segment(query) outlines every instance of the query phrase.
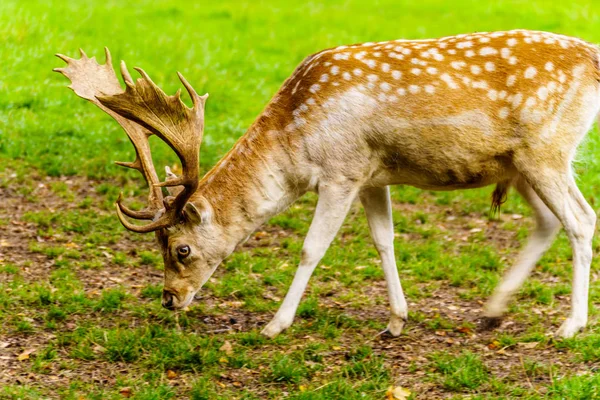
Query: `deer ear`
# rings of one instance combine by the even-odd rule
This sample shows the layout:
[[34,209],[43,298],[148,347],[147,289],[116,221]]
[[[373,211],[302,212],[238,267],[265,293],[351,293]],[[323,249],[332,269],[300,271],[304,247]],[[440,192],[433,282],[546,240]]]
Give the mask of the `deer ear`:
[[185,220],[191,223],[200,225],[207,223],[211,220],[212,216],[212,209],[209,203],[205,199],[199,208],[190,202],[186,203],[183,213]]

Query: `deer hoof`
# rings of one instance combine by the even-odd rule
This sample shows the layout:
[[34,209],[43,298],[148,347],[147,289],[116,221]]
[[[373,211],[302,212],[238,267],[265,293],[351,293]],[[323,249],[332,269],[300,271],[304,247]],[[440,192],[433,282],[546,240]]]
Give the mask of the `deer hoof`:
[[287,324],[283,323],[279,320],[275,318],[268,324],[261,332],[261,334],[268,337],[272,339],[279,335],[279,334],[290,326],[291,326],[291,323]]
[[574,336],[585,328],[586,323],[583,321],[579,321],[572,318],[566,319],[554,335],[561,338],[570,338]]
[[497,328],[501,325],[502,321],[502,317],[489,317],[485,316],[480,319],[479,324],[479,329],[483,331],[492,330]]
[[406,319],[400,317],[394,316],[392,316],[388,325],[386,329],[387,333],[394,337],[398,337],[401,333],[403,328],[406,321]]

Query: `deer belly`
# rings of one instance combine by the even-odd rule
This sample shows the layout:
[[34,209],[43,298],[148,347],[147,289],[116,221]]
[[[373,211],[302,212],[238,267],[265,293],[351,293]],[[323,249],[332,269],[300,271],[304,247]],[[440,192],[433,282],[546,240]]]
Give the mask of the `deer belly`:
[[384,184],[406,184],[425,189],[436,190],[450,190],[481,187],[511,179],[516,173],[509,156],[500,155],[488,156],[481,154],[460,154],[450,151],[412,153],[406,149],[388,151],[381,160],[382,168],[374,179]]

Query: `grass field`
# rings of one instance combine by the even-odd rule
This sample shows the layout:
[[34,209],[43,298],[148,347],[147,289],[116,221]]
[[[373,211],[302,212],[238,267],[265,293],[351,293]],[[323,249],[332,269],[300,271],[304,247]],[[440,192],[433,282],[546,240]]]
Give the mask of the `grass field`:
[[[181,71],[200,93],[209,92],[201,165],[206,172],[242,134],[293,68],[307,55],[327,47],[364,41],[433,37],[467,32],[522,28],[549,30],[600,43],[600,3],[591,1],[409,1],[405,0],[304,2],[293,5],[284,0],[197,2],[184,6],[177,1],[104,2],[2,1],[0,5],[0,258],[0,398],[15,399],[170,399],[390,399],[389,387],[404,387],[414,399],[461,398],[600,399],[600,326],[598,319],[600,257],[592,262],[591,319],[586,332],[566,341],[551,336],[568,314],[572,253],[562,233],[513,303],[500,329],[479,332],[476,325],[484,301],[514,258],[532,225],[528,208],[513,194],[497,219],[488,218],[490,189],[444,193],[425,192],[406,187],[393,188],[397,260],[410,309],[409,322],[399,339],[378,335],[388,322],[387,300],[383,276],[361,207],[357,204],[311,281],[293,327],[272,341],[258,334],[276,310],[291,281],[317,198],[310,194],[263,227],[246,244],[222,264],[188,312],[172,313],[160,307],[162,260],[151,235],[130,234],[121,227],[112,209],[120,190],[143,201],[146,192],[139,177],[113,165],[112,160],[133,160],[132,148],[117,123],[67,89],[67,80],[50,71],[63,63],[52,55],[57,52],[75,56],[79,47],[102,58],[102,46],[109,46],[115,58],[144,68],[160,86],[172,94],[178,86],[176,71]],[[582,147],[576,168],[583,193],[595,208],[600,207],[600,139],[595,129]],[[175,163],[175,157],[156,140],[154,156],[156,166]]]

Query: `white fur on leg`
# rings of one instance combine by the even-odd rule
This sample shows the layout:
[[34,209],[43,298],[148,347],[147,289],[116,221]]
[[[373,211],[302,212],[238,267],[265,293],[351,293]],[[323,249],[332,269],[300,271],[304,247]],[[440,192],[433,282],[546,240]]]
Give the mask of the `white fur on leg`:
[[520,288],[535,266],[537,262],[553,242],[560,226],[558,219],[533,190],[521,177],[515,183],[516,188],[522,196],[530,205],[535,213],[536,221],[536,226],[525,247],[521,252],[513,267],[506,273],[502,281],[495,290],[493,295],[486,304],[484,311],[484,316],[488,318],[498,318],[502,316],[506,310],[508,302],[514,293]]
[[571,337],[586,327],[588,315],[589,279],[592,256],[592,240],[595,230],[596,214],[584,199],[571,176],[568,189],[569,195],[567,205],[565,209],[565,226],[573,251],[573,265],[572,302],[571,315],[561,326],[555,335],[565,338]]
[[356,189],[320,184],[319,189],[319,196],[313,220],[303,246],[302,258],[291,285],[278,311],[271,322],[260,333],[272,338],[291,326],[298,306],[311,276],[315,268],[325,253],[342,224],[349,209],[356,195]]
[[398,336],[400,335],[408,314],[408,309],[401,285],[395,260],[393,242],[394,238],[392,214],[390,196],[388,187],[382,187],[380,188],[371,188],[363,190],[360,194],[360,198],[365,210],[372,237],[380,256],[387,285],[391,312],[390,321],[386,330],[393,336]]

